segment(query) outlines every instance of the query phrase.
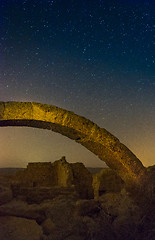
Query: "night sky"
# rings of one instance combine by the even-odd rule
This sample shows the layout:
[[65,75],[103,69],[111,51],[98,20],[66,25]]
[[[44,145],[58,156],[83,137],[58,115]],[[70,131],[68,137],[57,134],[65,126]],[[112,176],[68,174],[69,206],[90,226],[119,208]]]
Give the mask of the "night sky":
[[[154,44],[153,40],[155,23],[153,16],[155,15],[155,0],[44,0],[40,1],[32,0],[0,0],[1,8],[1,17],[0,48],[1,54],[0,65],[0,101],[32,101],[55,105],[82,115],[108,130],[135,153],[146,167],[155,163],[155,91]],[[47,130],[28,128],[7,127],[0,129],[0,167],[25,167],[29,161],[54,161],[65,155],[69,162],[81,161],[87,166],[104,166],[103,162],[85,148],[59,134]]]

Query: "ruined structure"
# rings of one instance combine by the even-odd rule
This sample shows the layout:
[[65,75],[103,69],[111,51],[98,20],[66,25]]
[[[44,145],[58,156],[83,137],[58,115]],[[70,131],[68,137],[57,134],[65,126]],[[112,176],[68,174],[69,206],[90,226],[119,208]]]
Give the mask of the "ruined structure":
[[33,201],[36,202],[40,202],[44,199],[51,199],[59,195],[66,194],[75,193],[79,198],[90,199],[94,197],[94,193],[92,185],[92,175],[85,167],[82,163],[74,163],[70,164],[66,161],[65,157],[60,158],[62,159],[56,161],[53,163],[49,162],[45,162],[29,163],[26,169],[18,171],[13,179],[12,184],[12,189],[14,197],[22,196],[27,198],[25,199],[31,202]]
[[124,186],[124,182],[122,180],[116,173],[116,172],[111,169],[107,168],[104,168],[99,172],[95,174],[93,174],[93,181],[94,197],[97,198],[101,195],[107,193],[111,192],[116,193],[121,191]]
[[52,105],[48,105],[39,103],[29,102],[0,102],[0,126],[24,126],[48,129],[66,136],[69,138],[74,140],[82,145],[98,156],[102,160],[111,168],[116,171],[118,175],[122,178],[126,185],[126,187],[130,192],[143,193],[143,195],[148,195],[144,193],[148,191],[149,181],[147,175],[147,173],[144,167],[140,161],[132,152],[115,137],[106,130],[97,126],[96,124],[85,118],[77,115],[72,112],[57,107]]

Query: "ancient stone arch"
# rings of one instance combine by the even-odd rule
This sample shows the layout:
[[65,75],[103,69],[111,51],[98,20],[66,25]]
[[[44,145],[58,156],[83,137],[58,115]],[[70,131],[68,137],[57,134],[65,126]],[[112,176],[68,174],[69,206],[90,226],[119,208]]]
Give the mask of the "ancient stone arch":
[[145,190],[148,183],[148,178],[146,172],[146,170],[139,159],[124,145],[114,136],[105,129],[101,128],[91,121],[81,116],[74,114],[74,113],[55,106],[32,102],[0,102],[0,126],[24,126],[47,129],[57,132],[68,137],[69,138],[74,140],[82,145],[99,157],[102,160],[111,168],[115,170],[119,176],[123,179],[126,184],[127,189],[131,192],[136,189],[136,191],[141,192]]

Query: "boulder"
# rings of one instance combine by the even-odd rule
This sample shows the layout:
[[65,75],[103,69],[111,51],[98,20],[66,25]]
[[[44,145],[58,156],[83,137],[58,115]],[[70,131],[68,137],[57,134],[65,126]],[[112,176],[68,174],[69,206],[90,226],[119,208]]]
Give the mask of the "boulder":
[[135,203],[128,192],[124,189],[122,189],[121,192],[117,193],[109,193],[103,194],[100,198],[99,196],[99,200],[104,211],[109,215],[113,216],[114,220],[118,217],[121,216],[127,216],[127,217],[131,216],[134,220],[135,221],[137,221],[140,215],[141,211],[137,204]]
[[22,218],[16,217],[0,217],[0,239],[3,240],[41,240],[43,235],[42,229],[34,220],[30,220]]
[[79,200],[76,202],[75,209],[75,214],[79,216],[87,216],[98,215],[101,209],[100,207],[100,203],[99,202],[92,199],[90,200]]
[[1,206],[0,207],[0,216],[15,216],[21,218],[33,219],[40,223],[41,222],[45,220],[45,217],[44,210],[40,205],[34,204],[30,205],[25,202],[21,201],[13,200],[12,201],[8,203]]
[[91,217],[87,216],[83,217],[82,221],[85,227],[85,234],[86,238],[84,239],[93,240],[91,239],[96,240],[116,240],[116,236],[109,222],[108,223],[108,219],[103,217],[101,213],[97,218],[95,217]]
[[42,223],[41,227],[42,225],[43,233],[46,235],[48,235],[53,232],[56,228],[56,226],[54,222],[49,218],[48,218]]
[[141,218],[143,210],[138,207],[136,203],[133,200],[128,192],[124,189],[122,189],[121,192],[115,193],[106,193],[99,197],[99,200],[101,204],[101,206],[104,212],[110,216],[112,220],[111,225],[116,236],[116,239],[122,240],[126,239],[129,240],[133,240],[136,233],[137,226]]
[[43,231],[46,235],[48,240],[60,240],[64,239],[69,240],[92,240],[90,239],[98,240],[102,240],[104,239],[109,240],[114,240],[113,235],[109,221],[105,214],[101,213],[101,208],[99,202],[92,199],[90,200],[80,199],[82,200],[69,199],[65,197],[60,197],[60,196],[50,202],[46,202],[42,203],[42,207],[44,206],[46,217],[48,220],[42,223]]
[[49,217],[58,229],[59,227],[62,231],[62,228],[67,228],[71,223],[72,225],[75,201],[71,198],[66,197],[68,196],[58,196],[58,197],[52,200],[53,201],[44,202],[41,204],[40,204],[44,210],[46,218],[47,219],[49,219]]
[[126,239],[127,240],[131,240],[135,239],[137,228],[137,224],[135,223],[133,218],[129,215],[125,215],[117,217],[113,223],[113,229],[116,235],[117,239],[122,240]]
[[45,211],[46,218],[48,221],[43,222],[42,225],[44,233],[45,234],[47,234],[48,238],[48,240],[57,240],[66,239],[68,235],[69,236],[72,235],[76,235],[74,226],[76,225],[75,222],[74,216],[75,202],[76,201],[73,197],[69,198],[66,196],[58,196],[58,197],[49,202],[45,202],[41,204]]

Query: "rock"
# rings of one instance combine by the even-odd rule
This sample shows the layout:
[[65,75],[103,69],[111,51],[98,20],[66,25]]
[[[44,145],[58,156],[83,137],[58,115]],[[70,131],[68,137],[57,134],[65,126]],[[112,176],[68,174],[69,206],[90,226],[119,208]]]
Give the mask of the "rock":
[[41,205],[45,212],[46,219],[50,218],[53,221],[57,228],[58,228],[62,229],[62,225],[64,229],[65,228],[71,224],[72,224],[74,212],[75,199],[69,198],[66,196],[58,196],[58,197],[54,199],[51,201],[42,203]]
[[152,180],[153,178],[155,182],[155,165],[151,165],[153,166],[149,166],[147,169],[147,171],[152,178]]
[[[0,240],[32,240],[64,240],[115,240],[134,240],[132,239],[141,240],[153,240],[154,234],[154,228],[155,216],[153,211],[154,207],[154,201],[151,201],[150,208],[145,211],[145,205],[143,209],[139,207],[128,192],[123,188],[124,184],[112,170],[108,169],[99,173],[94,176],[93,185],[96,192],[94,196],[98,199],[91,199],[93,196],[92,179],[91,175],[82,163],[69,164],[64,157],[53,163],[33,163],[29,164],[27,169],[18,173],[14,179],[14,183],[12,187],[14,199],[10,198],[0,206]],[[1,192],[8,191],[11,179],[5,178],[0,179],[1,186]],[[148,173],[153,176],[154,168],[148,168]],[[37,235],[34,235],[33,229],[37,230]],[[7,199],[2,197],[0,200]],[[32,177],[32,180],[27,177]],[[31,176],[36,174],[36,176]],[[41,177],[39,178],[39,173]]]
[[68,235],[69,236],[74,234],[73,229],[74,224],[75,226],[74,212],[75,206],[74,208],[75,203],[75,199],[73,198],[69,198],[66,196],[58,196],[58,197],[49,202],[45,202],[41,204],[42,208],[44,208],[46,217],[47,220],[48,218],[48,222],[46,222],[46,220],[42,223],[44,234],[47,234],[48,238],[48,240],[57,240],[66,239]]
[[120,192],[123,187],[123,182],[121,178],[116,174],[114,170],[108,168],[104,168],[106,169],[103,169],[99,172],[93,175],[93,182],[94,194],[96,198],[97,198],[103,194],[107,193],[108,192]]
[[17,200],[18,199],[25,201],[30,204],[38,204],[46,200],[51,200],[58,196],[67,195],[69,198],[70,196],[71,195],[77,195],[73,186],[71,187],[61,187],[57,186],[49,187],[40,187],[30,188],[15,185],[11,188],[13,189],[14,196]]
[[107,193],[101,196],[99,199],[100,202],[102,207],[106,213],[114,217],[114,220],[116,217],[123,216],[131,216],[136,219],[135,220],[136,222],[139,217],[139,215],[141,212],[140,208],[138,207],[129,194],[125,189],[122,189],[120,193]]
[[0,185],[0,205],[4,204],[12,200],[13,197],[11,189],[8,187],[6,187],[2,185]]
[[150,165],[147,169],[148,174],[152,182],[152,187],[153,197],[155,200],[155,165],[151,166]]
[[41,227],[42,225],[43,233],[46,235],[48,235],[56,229],[56,227],[54,223],[55,222],[51,222],[53,221],[49,218],[48,218],[42,223]]
[[[110,223],[108,223],[108,218],[104,218],[102,213],[100,218],[100,210],[101,210],[99,202],[92,199],[90,200],[79,200],[75,202],[75,198],[73,202],[73,200],[58,196],[60,197],[54,199],[49,203],[44,203],[40,204],[46,208],[46,217],[49,219],[48,222],[51,227],[49,227],[47,233],[45,230],[43,234],[48,234],[48,240],[59,240],[63,239],[72,240],[101,240],[105,239],[110,240],[114,240],[113,235],[111,228]],[[109,239],[107,237],[105,236],[109,236]],[[42,227],[44,223],[43,221]],[[45,224],[46,226],[46,219]]]
[[133,218],[129,215],[128,215],[121,216],[117,217],[113,223],[113,229],[116,235],[117,239],[122,240],[126,239],[127,240],[134,240],[135,238],[136,231],[137,227],[136,223],[135,223]]
[[42,229],[34,220],[30,220],[17,217],[0,217],[0,239],[3,240],[41,240],[41,239],[43,235]]
[[92,199],[90,200],[79,200],[76,202],[75,211],[76,215],[81,216],[87,216],[98,215],[100,211],[101,207],[100,209],[100,204],[99,202]]
[[123,239],[132,240],[136,238],[134,238],[136,231],[137,225],[141,218],[142,212],[142,211],[133,200],[129,194],[125,189],[122,189],[120,193],[108,193],[104,194],[100,197],[99,198],[100,203],[101,201],[101,206],[105,213],[111,216],[112,221],[111,224],[116,236],[116,239],[123,240]]
[[116,240],[116,236],[110,224],[107,219],[102,218],[102,215],[99,215],[98,218],[91,217],[85,216],[82,221],[86,229],[85,232],[86,238],[84,239],[87,239],[92,240],[90,239],[97,240]]
[[32,205],[28,205],[26,202],[14,200],[10,202],[1,206],[0,207],[0,216],[13,216],[30,219],[33,219],[40,223],[45,220],[45,218],[44,209],[39,205],[34,204]]

